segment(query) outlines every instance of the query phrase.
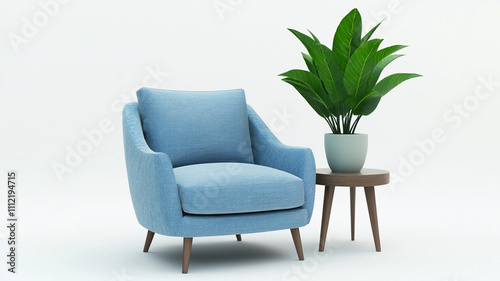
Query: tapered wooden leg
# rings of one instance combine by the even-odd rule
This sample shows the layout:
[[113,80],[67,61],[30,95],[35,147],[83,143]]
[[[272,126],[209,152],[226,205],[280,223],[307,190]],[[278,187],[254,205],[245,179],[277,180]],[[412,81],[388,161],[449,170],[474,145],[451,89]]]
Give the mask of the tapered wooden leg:
[[237,241],[242,241],[241,234],[236,234]]
[[302,247],[300,235],[299,228],[293,228],[295,229],[290,229],[295,246],[298,256],[299,260],[304,260],[303,250]]
[[183,252],[182,269],[182,273],[185,274],[188,272],[189,263],[192,245],[193,238],[191,237],[185,237],[183,241]]
[[333,197],[335,188],[334,186],[325,186],[323,209],[321,228],[320,235],[319,251],[322,252],[324,251],[328,227],[329,223]]
[[351,187],[350,188],[350,202],[351,220],[351,240],[354,241],[355,239],[355,211],[356,193],[356,188],[357,187],[353,186]]
[[366,186],[368,187],[364,187],[370,219],[376,249],[377,253],[381,251],[380,239],[379,234],[378,224],[377,213],[375,195],[374,187],[372,186]]
[[152,241],[155,234],[155,233],[149,230],[148,230],[146,239],[144,247],[143,252],[148,252]]

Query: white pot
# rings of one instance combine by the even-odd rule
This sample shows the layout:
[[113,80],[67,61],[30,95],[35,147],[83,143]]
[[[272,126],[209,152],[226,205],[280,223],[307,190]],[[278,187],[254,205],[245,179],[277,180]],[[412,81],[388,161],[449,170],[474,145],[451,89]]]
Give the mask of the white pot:
[[360,172],[366,159],[368,144],[368,134],[337,134],[327,133],[325,136],[325,151],[329,167],[333,172],[346,173],[355,173]]

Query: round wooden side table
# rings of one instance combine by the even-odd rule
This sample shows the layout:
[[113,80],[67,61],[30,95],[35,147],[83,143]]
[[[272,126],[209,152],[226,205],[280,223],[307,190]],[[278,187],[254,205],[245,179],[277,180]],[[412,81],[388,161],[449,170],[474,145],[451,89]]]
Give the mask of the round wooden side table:
[[390,180],[390,174],[388,171],[375,169],[363,169],[358,173],[334,173],[328,168],[321,168],[316,170],[316,184],[325,186],[322,221],[320,236],[319,251],[324,251],[332,204],[334,192],[336,186],[343,186],[350,187],[351,230],[351,240],[354,241],[355,225],[355,209],[356,187],[360,185],[364,187],[367,204],[375,245],[376,251],[380,252],[381,250],[376,207],[375,193],[374,186],[388,184]]

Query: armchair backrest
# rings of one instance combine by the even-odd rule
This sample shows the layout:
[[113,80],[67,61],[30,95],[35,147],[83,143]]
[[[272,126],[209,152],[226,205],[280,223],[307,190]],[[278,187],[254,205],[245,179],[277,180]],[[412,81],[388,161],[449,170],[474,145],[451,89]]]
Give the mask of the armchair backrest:
[[219,162],[231,162],[254,163],[251,147],[247,107],[243,89],[216,91],[181,91],[141,88],[137,93],[140,115],[145,139],[152,151],[165,153],[170,157],[173,167],[202,163]]

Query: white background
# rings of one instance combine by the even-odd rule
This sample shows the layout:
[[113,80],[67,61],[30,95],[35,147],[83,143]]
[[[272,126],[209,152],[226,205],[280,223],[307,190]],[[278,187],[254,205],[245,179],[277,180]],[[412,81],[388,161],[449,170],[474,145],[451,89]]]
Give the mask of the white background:
[[[395,0],[373,1],[255,1],[232,0],[188,1],[24,1],[2,0],[0,4],[0,105],[0,166],[6,186],[6,170],[16,169],[19,173],[18,192],[18,274],[8,274],[6,264],[0,266],[1,280],[236,280],[319,280],[494,280],[500,280],[499,170],[500,40],[500,4],[496,1],[425,1]],[[136,221],[128,191],[122,140],[120,107],[135,99],[135,91],[142,86],[184,90],[208,90],[244,88],[248,102],[285,144],[312,147],[318,167],[326,167],[322,137],[329,129],[292,87],[281,81],[277,75],[293,68],[306,68],[299,53],[304,50],[300,43],[286,28],[313,31],[323,43],[330,46],[337,24],[355,6],[363,16],[364,31],[383,18],[387,18],[374,36],[386,39],[382,45],[406,44],[405,55],[389,66],[384,73],[415,72],[425,76],[404,83],[386,96],[373,114],[361,119],[358,132],[369,134],[370,142],[366,167],[382,168],[392,171],[392,185],[377,187],[377,194],[382,252],[375,253],[362,189],[358,190],[356,242],[349,241],[348,193],[339,187],[336,192],[326,252],[317,253],[323,193],[323,187],[318,187],[312,222],[301,230],[306,262],[298,262],[289,231],[244,235],[240,245],[230,236],[194,239],[189,275],[181,276],[182,239],[156,236],[149,254],[141,253],[146,231]],[[102,122],[109,124],[90,148],[85,132],[96,132]],[[0,229],[2,257],[7,254],[6,227]],[[1,214],[6,214],[6,187],[2,187],[0,197]],[[68,155],[79,149],[87,154],[68,162]],[[64,164],[68,170],[56,172]]]

